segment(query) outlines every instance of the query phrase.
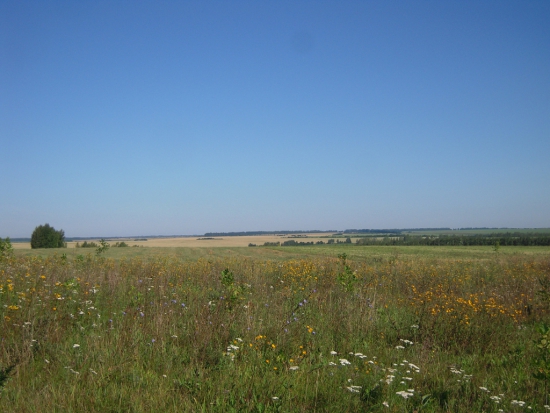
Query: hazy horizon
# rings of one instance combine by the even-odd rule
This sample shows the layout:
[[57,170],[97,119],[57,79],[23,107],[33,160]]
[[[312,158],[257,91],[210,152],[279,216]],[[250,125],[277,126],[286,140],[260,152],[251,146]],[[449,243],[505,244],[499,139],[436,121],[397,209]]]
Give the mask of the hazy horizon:
[[[65,234],[65,238],[70,240],[87,239],[102,239],[152,238],[161,238],[198,237],[207,236],[213,234],[216,236],[236,236],[232,234],[255,235],[247,233],[267,233],[271,234],[284,233],[294,234],[307,233],[342,233],[346,231],[363,230],[379,231],[384,230],[398,230],[403,231],[448,229],[449,230],[458,231],[479,230],[483,229],[492,230],[536,230],[550,230],[550,227],[521,228],[499,227],[486,227],[442,228],[415,228],[405,227],[403,228],[354,228],[327,230],[312,229],[304,230],[298,229],[290,230],[286,229],[274,230],[228,231],[230,232],[221,232],[213,231],[204,233],[188,234],[152,234],[112,235],[99,234],[83,236],[79,235],[69,235]],[[31,235],[24,237],[10,237],[8,238],[18,240],[21,239],[30,240]],[[63,228],[54,228],[57,230],[63,230]]]
[[0,237],[28,238],[36,226],[47,223],[71,236],[93,237],[97,234],[197,234],[277,228],[406,228],[471,227],[550,228],[550,47],[550,1],[307,2],[303,1],[257,2],[239,0],[232,2],[56,1],[0,1],[0,160],[3,172],[0,208]]

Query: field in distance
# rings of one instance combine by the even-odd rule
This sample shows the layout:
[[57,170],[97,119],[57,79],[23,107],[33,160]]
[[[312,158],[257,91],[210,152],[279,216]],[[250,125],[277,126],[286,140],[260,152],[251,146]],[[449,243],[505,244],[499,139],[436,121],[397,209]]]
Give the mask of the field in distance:
[[[106,240],[112,245],[123,241],[130,246],[157,247],[189,247],[193,248],[200,247],[246,247],[250,244],[262,245],[267,242],[283,242],[290,239],[294,239],[298,242],[308,242],[327,241],[327,237],[331,237],[334,233],[328,232],[326,233],[319,233],[288,235],[270,235],[209,237],[202,236],[192,237],[176,237],[143,238],[119,238]],[[31,249],[30,242],[13,242],[14,249]],[[78,241],[72,241],[67,243],[67,248],[75,248]],[[86,239],[87,242],[93,242],[98,243],[99,239]],[[80,239],[79,243],[81,244],[85,241]]]

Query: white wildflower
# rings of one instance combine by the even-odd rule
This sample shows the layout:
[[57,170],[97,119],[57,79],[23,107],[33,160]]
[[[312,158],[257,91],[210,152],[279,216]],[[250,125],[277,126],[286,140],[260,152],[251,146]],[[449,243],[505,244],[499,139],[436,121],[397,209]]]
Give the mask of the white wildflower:
[[353,386],[346,387],[350,392],[355,393],[359,393],[361,388],[361,386],[357,386],[351,385]]

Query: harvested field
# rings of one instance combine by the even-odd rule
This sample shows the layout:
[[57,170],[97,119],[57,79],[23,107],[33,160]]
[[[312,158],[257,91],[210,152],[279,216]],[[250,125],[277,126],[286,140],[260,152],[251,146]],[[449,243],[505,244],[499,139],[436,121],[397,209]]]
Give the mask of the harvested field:
[[[199,247],[245,247],[252,243],[258,245],[262,245],[266,242],[283,242],[290,239],[294,239],[298,242],[316,242],[322,240],[326,242],[328,237],[334,233],[327,233],[299,234],[304,236],[296,237],[297,238],[287,235],[282,236],[276,235],[240,236],[214,237],[205,237],[201,236],[189,237],[149,238],[145,241],[134,241],[135,238],[118,238],[107,241],[111,244],[124,241],[130,246],[157,247],[190,247],[194,248]],[[13,243],[14,249],[31,249],[30,243]],[[67,248],[75,248],[77,242],[67,242]],[[85,240],[89,242],[92,241],[98,243],[99,239]]]

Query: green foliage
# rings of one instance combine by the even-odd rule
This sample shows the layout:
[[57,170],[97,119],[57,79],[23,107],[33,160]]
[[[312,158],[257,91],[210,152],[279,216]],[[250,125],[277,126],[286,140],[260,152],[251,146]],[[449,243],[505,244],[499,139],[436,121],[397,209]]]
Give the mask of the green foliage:
[[238,300],[241,298],[244,291],[244,287],[235,282],[234,274],[226,267],[221,274],[221,283],[224,288],[226,296],[224,299],[226,300],[226,306],[229,310],[233,309]]
[[92,241],[89,241],[91,242],[85,241],[81,244],[80,245],[77,241],[76,248],[97,248],[98,246],[99,245]]
[[[480,260],[475,254],[465,258],[398,254],[392,249],[373,260],[371,247],[365,259],[341,253],[361,250],[343,245],[321,248],[326,255],[312,259],[299,255],[281,261],[250,257],[270,249],[242,248],[247,257],[205,255],[197,259],[164,254],[117,259],[77,255],[83,250],[67,249],[67,259],[53,251],[24,257],[16,250],[13,259],[0,262],[0,411],[146,412],[150,411],[265,412],[494,412],[545,411],[541,387],[548,377],[548,326],[540,331],[540,337],[533,346],[534,326],[548,319],[548,312],[535,301],[538,281],[548,270],[548,254],[539,257],[502,254],[497,261],[488,247]],[[342,282],[347,276],[355,279],[349,291]],[[341,252],[339,259],[327,255],[326,250]],[[132,248],[117,250],[118,254],[132,254]]]
[[10,257],[13,255],[13,248],[9,237],[7,237],[4,241],[1,237],[0,240],[0,260]]
[[114,247],[127,247],[129,246],[126,242],[122,241],[120,242],[116,242],[114,245]]
[[98,256],[105,252],[110,248],[110,244],[106,242],[106,240],[102,238],[99,242],[100,245],[97,247],[96,251],[96,255]]
[[548,385],[550,378],[550,326],[543,324],[538,326],[539,339],[535,341],[536,349],[535,357],[533,359],[535,366],[535,371],[533,374],[534,378],[543,382],[544,383],[545,403],[548,404]]
[[61,248],[66,247],[64,230],[57,231],[47,223],[45,225],[41,225],[36,227],[32,234],[31,239],[31,248],[35,249],[38,248]]
[[347,253],[342,254],[338,255],[340,262],[341,270],[338,275],[338,280],[340,284],[345,291],[353,291],[354,287],[358,280],[356,274],[356,272],[352,271],[350,267],[347,263]]

